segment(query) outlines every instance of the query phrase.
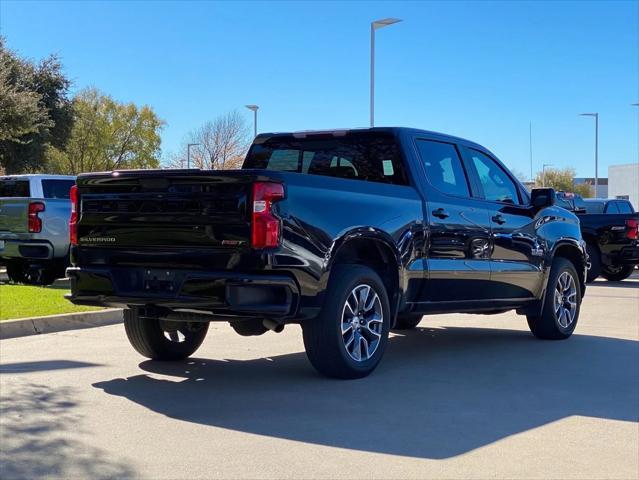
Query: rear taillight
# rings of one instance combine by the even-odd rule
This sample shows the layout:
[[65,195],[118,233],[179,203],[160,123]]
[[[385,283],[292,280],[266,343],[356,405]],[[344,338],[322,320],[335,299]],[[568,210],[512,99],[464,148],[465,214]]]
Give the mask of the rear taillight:
[[70,241],[71,245],[77,245],[77,227],[79,207],[79,199],[76,185],[73,185],[70,190],[71,210],[71,214],[69,223]]
[[269,182],[257,182],[253,184],[253,198],[252,229],[251,244],[253,248],[263,248],[278,247],[280,236],[280,219],[272,214],[272,204],[284,198],[284,188],[282,184]]
[[31,202],[28,206],[28,231],[31,233],[40,233],[42,230],[42,220],[38,216],[39,213],[45,210],[45,205],[41,202]]
[[639,219],[627,219],[625,222],[627,228],[626,233],[627,238],[633,240],[637,240],[639,237]]

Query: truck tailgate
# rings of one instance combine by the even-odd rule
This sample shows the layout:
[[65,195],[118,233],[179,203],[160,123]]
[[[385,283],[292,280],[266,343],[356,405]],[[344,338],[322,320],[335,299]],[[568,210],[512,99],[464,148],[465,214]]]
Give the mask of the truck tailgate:
[[16,198],[6,197],[4,198],[0,198],[0,237],[3,234],[7,234],[26,233],[28,230],[28,210],[29,198]]
[[90,248],[105,247],[111,249],[186,249],[211,248],[232,250],[247,246],[250,241],[250,222],[247,205],[252,177],[240,171],[206,172],[187,170],[164,170],[160,171],[136,171],[80,177],[78,183],[80,198],[80,217],[78,227],[78,246]]

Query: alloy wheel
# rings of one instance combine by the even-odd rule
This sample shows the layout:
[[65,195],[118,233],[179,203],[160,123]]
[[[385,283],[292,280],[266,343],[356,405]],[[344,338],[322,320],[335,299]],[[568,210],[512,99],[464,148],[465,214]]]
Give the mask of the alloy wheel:
[[574,321],[577,309],[577,288],[576,283],[572,275],[564,270],[559,277],[555,288],[554,297],[555,316],[559,325],[563,328],[568,328]]
[[378,349],[382,335],[383,323],[383,313],[381,301],[377,293],[370,285],[362,284],[357,286],[351,291],[346,300],[343,308],[341,320],[341,333],[345,348],[350,357],[357,362],[363,362],[369,360]]

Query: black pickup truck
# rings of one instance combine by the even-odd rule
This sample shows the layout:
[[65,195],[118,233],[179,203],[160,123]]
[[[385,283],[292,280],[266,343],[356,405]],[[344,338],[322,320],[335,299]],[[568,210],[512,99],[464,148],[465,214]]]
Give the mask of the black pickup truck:
[[193,354],[204,340],[210,321],[227,321],[242,336],[282,330],[286,324],[301,324],[307,356],[316,369],[329,376],[352,379],[369,374],[379,363],[388,341],[389,330],[414,328],[424,314],[449,312],[498,313],[514,309],[525,316],[534,335],[544,339],[565,339],[575,330],[585,286],[585,249],[576,215],[554,205],[556,193],[551,189],[537,189],[530,194],[491,152],[476,143],[443,134],[404,128],[376,128],[356,130],[267,134],[257,135],[241,170],[223,171],[180,170],[118,171],[80,175],[72,195],[74,206],[71,221],[71,301],[79,305],[125,306],[125,330],[132,345],[141,355],[158,360],[179,360]]
[[560,192],[557,196],[557,204],[577,214],[579,219],[582,235],[587,244],[587,251],[590,265],[587,275],[587,282],[593,282],[599,275],[610,281],[620,281],[629,277],[639,263],[639,213],[635,212],[633,206],[629,201],[620,199],[583,199],[580,195]]

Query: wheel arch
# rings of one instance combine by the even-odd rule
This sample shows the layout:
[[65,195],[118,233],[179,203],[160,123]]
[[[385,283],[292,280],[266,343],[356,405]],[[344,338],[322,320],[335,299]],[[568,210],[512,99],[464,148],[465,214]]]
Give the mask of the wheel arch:
[[373,228],[353,230],[340,237],[332,246],[326,268],[326,281],[327,283],[334,266],[341,264],[357,264],[370,267],[379,275],[386,288],[390,304],[391,318],[391,328],[395,324],[397,312],[402,296],[400,280],[402,267],[399,252],[392,239],[387,233]]
[[582,296],[584,295],[586,282],[586,271],[587,267],[585,249],[585,241],[583,244],[573,241],[564,240],[557,243],[554,247],[550,265],[552,265],[552,260],[559,257],[569,260],[574,266],[579,278],[580,285]]

